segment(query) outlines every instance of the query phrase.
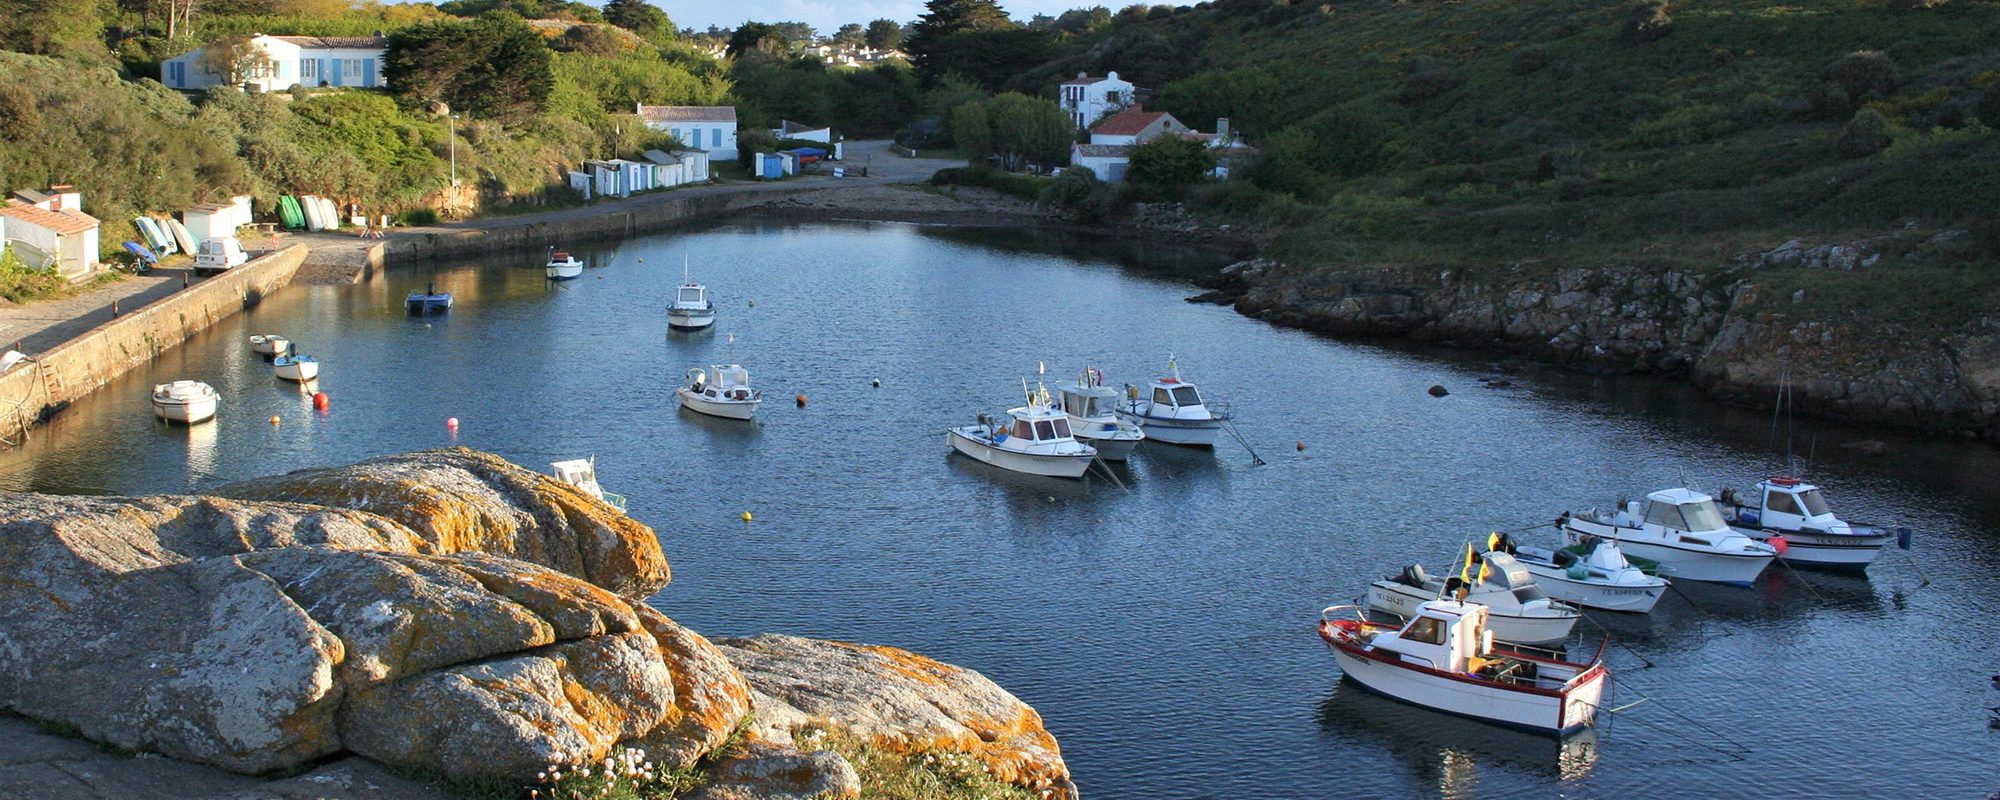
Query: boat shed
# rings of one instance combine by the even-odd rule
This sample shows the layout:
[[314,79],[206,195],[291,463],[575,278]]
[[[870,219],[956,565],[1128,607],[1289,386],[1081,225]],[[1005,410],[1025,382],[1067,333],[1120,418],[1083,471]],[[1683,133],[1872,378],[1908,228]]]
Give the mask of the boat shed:
[[201,204],[183,210],[182,219],[191,237],[198,242],[214,238],[234,237],[238,229],[252,222],[251,198],[247,196],[238,196],[223,204]]
[[592,188],[592,179],[590,173],[575,171],[567,171],[566,176],[569,187],[579,192],[585,200],[591,199],[594,195]]
[[612,161],[587,160],[582,165],[585,172],[589,174],[594,196],[602,197],[609,196],[621,197],[630,196],[621,181],[622,169]]
[[53,269],[68,280],[79,281],[93,274],[98,260],[100,222],[82,211],[79,193],[71,186],[54,186],[47,192],[21,192],[0,206],[0,236],[21,261],[36,267]]

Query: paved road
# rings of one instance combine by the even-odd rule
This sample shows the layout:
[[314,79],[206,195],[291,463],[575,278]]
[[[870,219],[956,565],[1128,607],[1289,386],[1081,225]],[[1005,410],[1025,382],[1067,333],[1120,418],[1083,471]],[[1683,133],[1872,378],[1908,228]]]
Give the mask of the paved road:
[[185,277],[191,279],[189,269],[157,269],[144,276],[127,276],[124,280],[104,285],[70,297],[15,306],[0,300],[0,350],[18,348],[31,355],[46,351],[113,318],[112,307],[115,302],[121,312],[128,312],[180,290]]

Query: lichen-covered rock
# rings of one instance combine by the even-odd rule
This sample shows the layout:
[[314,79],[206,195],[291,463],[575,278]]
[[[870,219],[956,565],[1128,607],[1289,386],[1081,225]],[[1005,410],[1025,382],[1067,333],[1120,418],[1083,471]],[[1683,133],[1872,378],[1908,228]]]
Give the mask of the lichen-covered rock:
[[722,746],[751,713],[752,704],[748,682],[715,644],[644,604],[634,606],[640,625],[652,636],[673,678],[673,702],[654,731],[637,743],[655,761],[685,767]]
[[524,469],[494,455],[462,447],[385,456],[342,467],[312,469],[225,485],[212,493],[238,499],[285,501],[368,511],[395,521],[415,532],[433,553],[481,552],[545,565],[634,599],[655,594],[670,581],[670,569],[652,529],[562,481]]
[[960,752],[977,759],[994,779],[1023,787],[1048,788],[1073,797],[1076,792],[1056,742],[1035,710],[981,674],[898,649],[767,634],[755,637],[717,640],[719,647],[751,683],[756,714],[756,734],[779,743],[793,742],[793,734],[808,727],[824,727],[844,732],[892,752]]
[[854,767],[839,754],[829,750],[803,751],[793,746],[754,740],[719,762],[711,770],[709,783],[689,800],[847,800],[860,797],[862,786]]

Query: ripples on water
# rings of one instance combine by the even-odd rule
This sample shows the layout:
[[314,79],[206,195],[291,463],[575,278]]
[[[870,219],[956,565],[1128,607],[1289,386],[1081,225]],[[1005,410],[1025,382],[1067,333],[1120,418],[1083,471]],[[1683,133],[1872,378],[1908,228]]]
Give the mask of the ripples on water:
[[[234,480],[457,441],[531,466],[595,453],[603,482],[660,532],[677,578],[655,603],[711,636],[773,631],[900,645],[983,671],[1040,709],[1090,798],[1469,796],[1866,796],[1922,786],[1941,796],[1980,796],[2000,788],[2000,734],[1985,727],[2000,655],[1991,620],[2000,607],[1996,458],[1990,449],[1809,426],[1815,475],[1847,516],[1914,524],[1919,549],[1888,554],[1866,579],[1783,571],[1751,590],[1689,585],[1649,617],[1597,616],[1630,650],[1611,650],[1619,702],[1653,697],[1603,730],[1559,744],[1403,707],[1337,683],[1334,663],[1312,633],[1317,608],[1358,597],[1367,583],[1412,560],[1442,566],[1467,539],[1673,484],[1747,486],[1770,468],[1768,417],[1726,410],[1666,382],[1527,371],[1502,390],[1481,388],[1486,361],[1322,339],[1180,300],[1193,290],[1174,271],[1134,271],[1073,241],[886,224],[759,226],[744,223],[588,250],[586,278],[553,287],[542,281],[539,255],[392,273],[366,286],[291,288],[80,402],[23,450],[0,453],[0,487],[54,492],[183,492]],[[1268,466],[1229,443],[1212,453],[1147,445],[1115,484],[1018,477],[947,455],[942,429],[1006,407],[1041,360],[1059,380],[1090,362],[1114,384],[1157,374],[1171,350],[1207,393],[1233,402],[1241,428]],[[755,426],[679,412],[671,390],[684,371],[734,354],[769,398]],[[318,416],[297,388],[273,381],[243,340],[261,331],[285,333],[321,359],[332,412]],[[152,383],[177,377],[210,381],[226,398],[218,423],[191,430],[155,426],[144,395]],[[723,309],[714,333],[669,334],[662,314],[684,253]],[[445,318],[409,319],[400,299],[429,280],[458,296]],[[1890,453],[1867,457],[1835,445],[1856,438],[1889,439]]]

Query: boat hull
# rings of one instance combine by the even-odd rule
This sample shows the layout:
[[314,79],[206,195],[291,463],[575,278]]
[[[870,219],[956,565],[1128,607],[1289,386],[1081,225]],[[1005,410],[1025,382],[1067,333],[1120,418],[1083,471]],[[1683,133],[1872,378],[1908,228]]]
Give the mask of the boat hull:
[[289,341],[280,337],[252,341],[251,345],[253,352],[266,357],[273,357],[284,354],[290,347]]
[[1122,410],[1116,413],[1120,420],[1137,425],[1142,429],[1147,440],[1192,447],[1214,447],[1222,424],[1217,420],[1182,420],[1147,416]]
[[983,439],[954,428],[947,432],[948,442],[955,451],[974,459],[1003,469],[1026,474],[1067,478],[1081,478],[1094,458],[1094,455],[1047,455],[1020,453],[991,446]]
[[217,411],[218,403],[216,398],[207,398],[184,401],[166,400],[154,398],[152,402],[155,415],[162,420],[187,424],[194,424],[212,419]]
[[544,269],[547,279],[557,281],[574,279],[580,277],[583,271],[582,263],[572,265],[556,264],[549,265]]
[[680,330],[699,330],[707,328],[714,324],[716,317],[714,310],[704,311],[686,311],[670,309],[668,313],[668,323],[669,327]]
[[1863,570],[1877,559],[1884,548],[1894,542],[1897,536],[1891,532],[1864,534],[1818,534],[1801,531],[1775,531],[1731,526],[1737,531],[1759,541],[1768,541],[1773,536],[1782,536],[1787,548],[1778,558],[1791,565],[1840,570]]
[[683,387],[676,390],[682,406],[692,411],[716,417],[740,420],[749,420],[753,418],[757,409],[761,404],[761,399],[744,401],[717,401],[701,396]]
[[[1543,645],[1562,642],[1568,638],[1579,618],[1577,614],[1538,616],[1505,613],[1497,607],[1488,606],[1488,625],[1496,639],[1516,644]],[[1371,608],[1404,617],[1410,617],[1422,603],[1437,599],[1435,594],[1402,583],[1379,582],[1370,586],[1366,604]]]
[[1565,523],[1567,530],[1573,533],[1614,540],[1625,553],[1658,562],[1670,578],[1748,586],[1776,559],[1769,553],[1734,553],[1698,550],[1659,543],[1647,538],[1633,538],[1635,531],[1588,520],[1572,519]]
[[1345,677],[1369,692],[1417,706],[1518,730],[1559,737],[1593,725],[1606,673],[1600,668],[1593,668],[1565,692],[1540,692],[1510,688],[1433,671],[1410,668],[1374,659],[1336,643],[1332,649]]
[[408,299],[407,306],[409,314],[424,315],[448,312],[452,306],[452,301],[448,298],[439,299],[434,297],[429,299],[419,298]]
[[302,382],[315,379],[319,373],[318,363],[314,361],[306,361],[273,366],[275,377],[285,380],[297,382]]
[[1534,577],[1536,584],[1550,597],[1593,609],[1634,613],[1649,613],[1668,588],[1665,582],[1650,586],[1620,585],[1575,580],[1568,577],[1565,570],[1555,569],[1524,561],[1523,564]]
[[1093,438],[1080,431],[1074,436],[1078,441],[1096,449],[1098,458],[1108,461],[1127,461],[1142,439],[1134,437],[1130,438]]

